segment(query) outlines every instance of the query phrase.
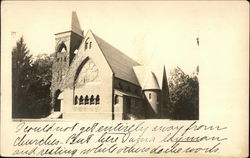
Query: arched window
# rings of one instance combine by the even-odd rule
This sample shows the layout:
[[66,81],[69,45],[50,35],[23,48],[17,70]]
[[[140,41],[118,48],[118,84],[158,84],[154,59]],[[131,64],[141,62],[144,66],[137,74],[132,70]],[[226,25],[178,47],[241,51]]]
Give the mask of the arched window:
[[90,100],[90,105],[94,104],[94,100],[95,100],[93,95],[91,95]]
[[89,98],[87,94],[85,97],[85,105],[88,104],[89,104]]
[[149,93],[149,99],[151,99],[151,93]]
[[64,42],[61,42],[57,49],[57,52],[66,52],[67,50],[67,48]]
[[100,97],[101,96],[97,95],[95,101],[96,106],[98,104],[100,104]]
[[74,105],[77,105],[78,103],[78,96],[76,95],[74,99]]
[[115,102],[113,103],[118,104],[119,102],[119,96],[117,95],[116,94],[114,98]]
[[79,104],[82,105],[84,101],[84,99],[82,95],[81,95],[79,99]]

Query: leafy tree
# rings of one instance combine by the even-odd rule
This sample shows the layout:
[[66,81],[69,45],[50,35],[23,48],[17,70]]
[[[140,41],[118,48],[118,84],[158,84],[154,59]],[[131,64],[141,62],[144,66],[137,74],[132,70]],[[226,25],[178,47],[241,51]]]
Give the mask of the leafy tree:
[[51,109],[50,103],[51,101],[50,93],[50,89],[52,74],[52,69],[51,71],[52,65],[52,58],[46,54],[41,54],[43,55],[38,55],[32,66],[33,70],[33,74],[32,79],[30,82],[31,86],[30,90],[34,95],[33,101],[31,105],[33,112],[33,117],[40,116],[45,116],[49,114]]
[[178,67],[171,71],[169,81],[170,96],[171,104],[169,111],[172,118],[173,119],[186,120],[199,119],[199,85],[197,76],[198,72],[198,68],[197,66],[196,72],[191,76],[190,76],[186,74]]
[[50,98],[51,70],[52,61],[51,57],[45,54],[37,56],[35,60],[29,53],[29,51],[22,36],[19,41],[17,41],[16,45],[12,51],[12,118],[26,118],[43,117],[49,114],[51,109],[50,106],[51,99]]

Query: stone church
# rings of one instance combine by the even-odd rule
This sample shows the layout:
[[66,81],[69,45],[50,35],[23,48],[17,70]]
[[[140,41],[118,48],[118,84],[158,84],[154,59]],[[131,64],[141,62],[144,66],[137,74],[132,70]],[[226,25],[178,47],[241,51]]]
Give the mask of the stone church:
[[53,110],[49,118],[77,119],[86,120],[119,120],[142,119],[146,119],[167,118],[167,110],[169,99],[169,94],[168,85],[165,67],[162,67],[162,74],[157,78],[154,72],[150,71],[144,66],[135,61],[102,39],[95,34],[90,30],[85,33],[81,28],[77,17],[76,12],[72,12],[71,26],[71,30],[66,31],[55,34],[56,46],[52,70],[52,81],[51,90]]

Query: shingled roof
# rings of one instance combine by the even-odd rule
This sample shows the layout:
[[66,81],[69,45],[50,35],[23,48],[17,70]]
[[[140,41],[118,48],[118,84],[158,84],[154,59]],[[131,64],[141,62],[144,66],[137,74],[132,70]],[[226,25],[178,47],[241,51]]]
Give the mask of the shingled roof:
[[140,64],[129,57],[127,56],[123,53],[96,35],[94,33],[93,35],[106,59],[112,70],[115,76],[116,77],[127,81],[132,83],[136,85],[140,85],[137,79],[133,70],[133,66],[137,66],[140,65]]

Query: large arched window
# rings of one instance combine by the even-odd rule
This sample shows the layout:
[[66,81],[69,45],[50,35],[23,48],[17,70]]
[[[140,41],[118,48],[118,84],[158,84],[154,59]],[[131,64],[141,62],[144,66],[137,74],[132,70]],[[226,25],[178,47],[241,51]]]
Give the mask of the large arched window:
[[87,94],[85,97],[85,105],[88,104],[89,104],[89,98]]
[[82,105],[84,101],[84,99],[82,95],[81,95],[79,99],[79,104]]
[[77,105],[78,103],[78,96],[76,95],[74,99],[74,105]]
[[100,97],[101,96],[97,95],[95,101],[96,106],[98,104],[100,104]]
[[94,100],[95,100],[93,95],[91,95],[90,100],[90,105],[94,104]]

